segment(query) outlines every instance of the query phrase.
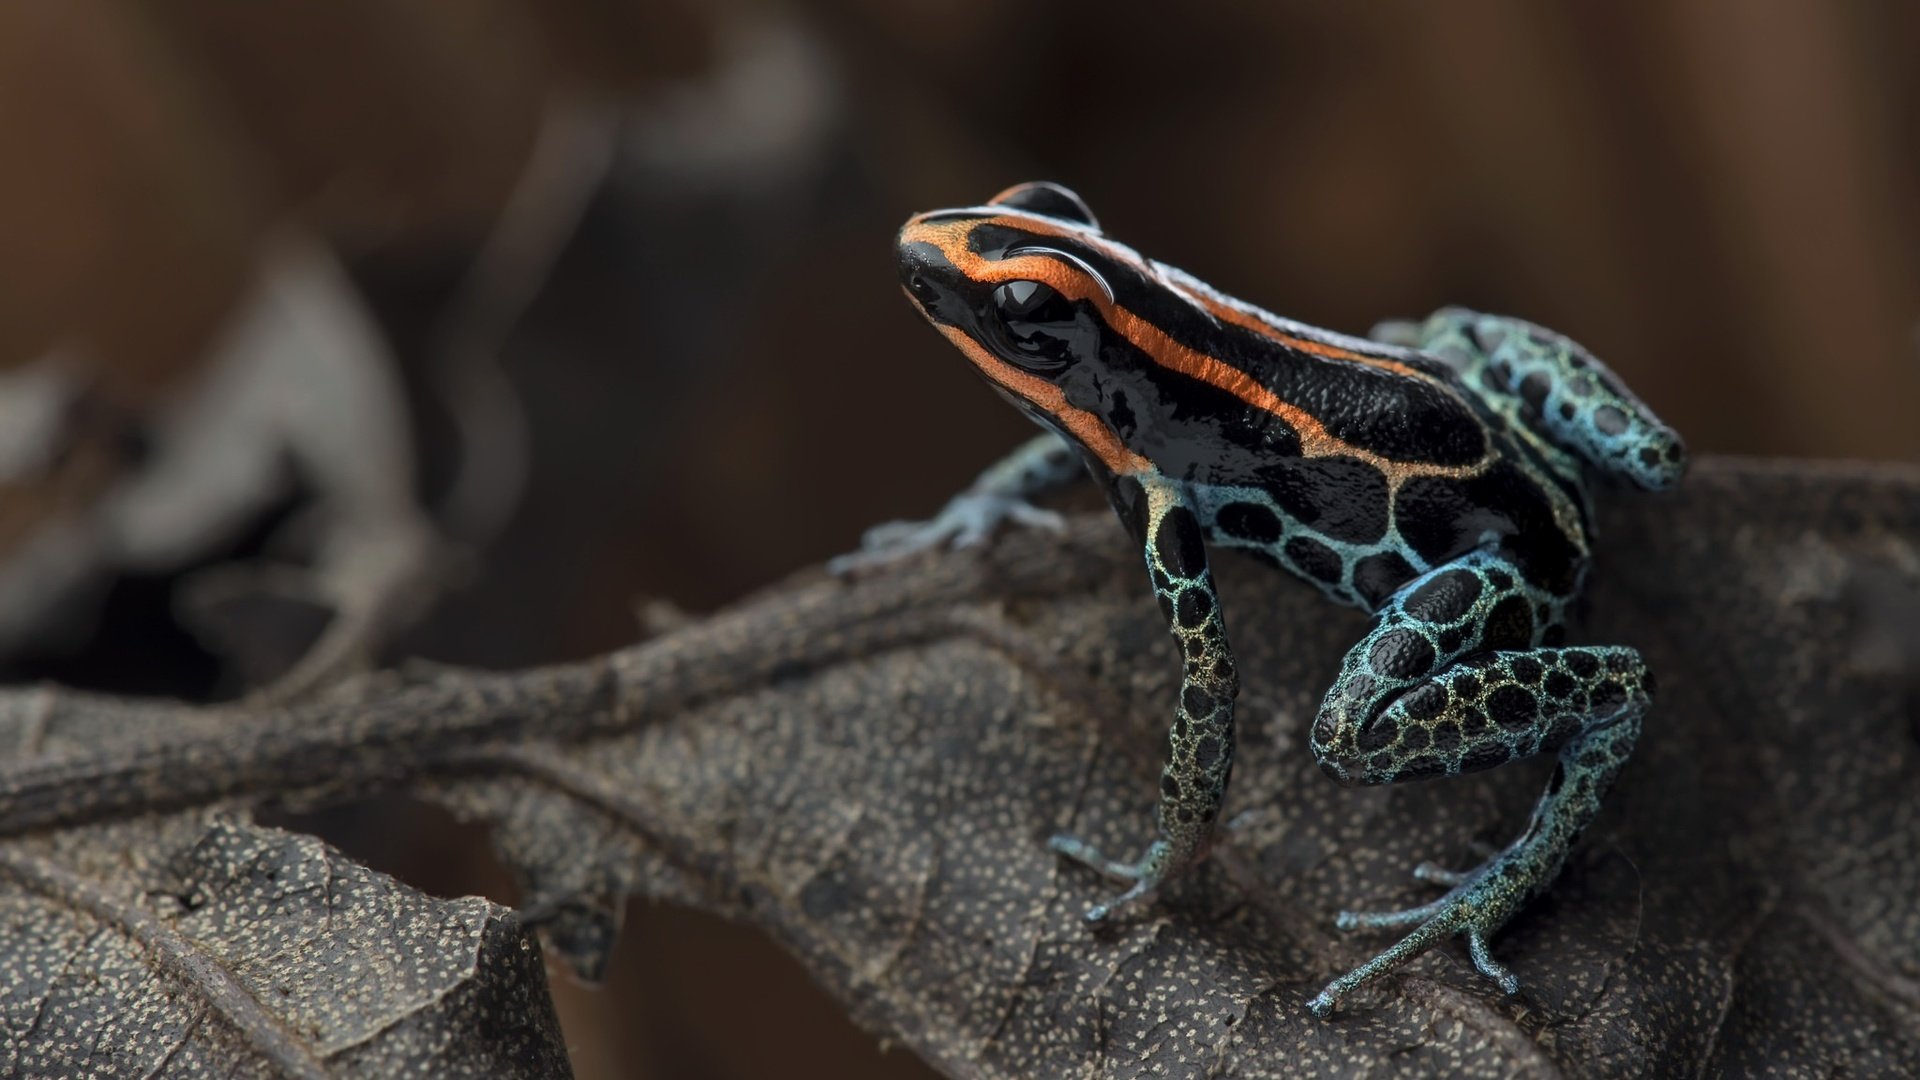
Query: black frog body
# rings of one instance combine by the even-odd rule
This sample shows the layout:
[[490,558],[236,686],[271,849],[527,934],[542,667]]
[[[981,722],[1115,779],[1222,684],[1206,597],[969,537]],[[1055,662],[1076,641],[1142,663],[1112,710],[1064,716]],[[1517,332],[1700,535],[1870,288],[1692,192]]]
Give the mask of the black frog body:
[[1367,341],[1298,324],[1236,300],[1107,238],[1082,201],[1056,184],[1011,187],[982,206],[917,214],[899,232],[900,283],[924,315],[1008,399],[1050,432],[996,465],[927,527],[884,526],[850,562],[881,561],[955,535],[977,541],[1002,515],[1045,521],[1025,500],[1084,471],[1098,479],[1137,542],[1184,664],[1158,809],[1160,835],[1137,861],[1112,861],[1072,836],[1054,837],[1053,847],[1132,885],[1117,901],[1088,911],[1095,922],[1142,898],[1204,853],[1232,765],[1237,674],[1207,562],[1208,545],[1243,548],[1375,617],[1370,632],[1350,652],[1311,728],[1310,744],[1324,771],[1342,783],[1387,783],[1479,769],[1555,750],[1562,763],[1522,837],[1482,867],[1460,875],[1425,869],[1449,893],[1412,911],[1342,916],[1342,926],[1415,927],[1402,942],[1333,984],[1310,1004],[1318,1012],[1453,933],[1464,934],[1478,967],[1511,991],[1518,981],[1491,959],[1486,938],[1552,879],[1636,740],[1653,683],[1636,651],[1620,647],[1562,647],[1566,616],[1584,581],[1593,539],[1586,484],[1600,474],[1655,490],[1675,484],[1686,466],[1683,443],[1588,352],[1562,336],[1517,319],[1446,308],[1419,325],[1388,324]]

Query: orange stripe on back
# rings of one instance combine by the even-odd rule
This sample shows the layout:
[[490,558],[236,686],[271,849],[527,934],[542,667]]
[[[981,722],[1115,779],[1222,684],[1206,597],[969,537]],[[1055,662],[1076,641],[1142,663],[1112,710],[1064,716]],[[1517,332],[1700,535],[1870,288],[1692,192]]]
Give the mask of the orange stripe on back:
[[1358,363],[1429,382],[1434,381],[1430,375],[1391,358],[1368,354],[1323,341],[1288,333],[1252,312],[1208,296],[1195,296],[1196,300],[1218,319],[1262,335],[1288,347],[1326,358]]

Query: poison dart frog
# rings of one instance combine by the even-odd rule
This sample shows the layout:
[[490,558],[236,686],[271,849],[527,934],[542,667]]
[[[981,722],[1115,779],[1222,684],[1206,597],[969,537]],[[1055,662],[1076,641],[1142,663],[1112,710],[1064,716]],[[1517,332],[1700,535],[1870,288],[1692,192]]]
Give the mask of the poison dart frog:
[[1099,482],[1136,543],[1184,667],[1157,798],[1158,837],[1134,860],[1112,859],[1072,834],[1052,837],[1052,849],[1130,886],[1084,916],[1096,925],[1143,901],[1204,854],[1222,806],[1236,747],[1233,712],[1239,677],[1209,565],[1209,546],[1240,549],[1373,616],[1367,633],[1348,652],[1310,727],[1309,747],[1321,769],[1341,785],[1380,785],[1478,771],[1547,752],[1559,759],[1523,833],[1480,867],[1460,873],[1423,863],[1413,876],[1448,891],[1408,911],[1339,914],[1339,928],[1412,931],[1370,961],[1334,980],[1308,1005],[1317,1015],[1452,935],[1463,935],[1475,967],[1511,995],[1519,981],[1490,954],[1489,937],[1553,880],[1637,741],[1655,680],[1635,648],[1563,644],[1565,623],[1587,573],[1594,534],[1588,484],[1604,476],[1654,491],[1674,486],[1686,467],[1685,445],[1606,366],[1566,337],[1518,319],[1447,307],[1420,323],[1384,323],[1368,341],[1310,327],[1263,311],[1109,239],[1079,196],[1050,182],[1010,187],[981,206],[919,213],[897,235],[898,276],[909,299],[1003,396],[1047,431],[986,471],[930,523],[881,525],[836,570],[883,562],[935,545],[980,543],[1002,520],[1057,528],[1059,517],[1027,501],[1088,472]]

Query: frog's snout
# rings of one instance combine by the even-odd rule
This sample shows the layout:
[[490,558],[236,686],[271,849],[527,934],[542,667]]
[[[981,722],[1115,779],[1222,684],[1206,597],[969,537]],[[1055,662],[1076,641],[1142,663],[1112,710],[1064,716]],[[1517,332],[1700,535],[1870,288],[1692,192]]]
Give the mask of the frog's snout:
[[923,306],[931,307],[936,304],[940,296],[940,292],[930,279],[917,268],[907,268],[901,275],[902,284],[912,297]]
[[967,305],[956,280],[958,273],[938,246],[925,242],[906,241],[898,246],[898,273],[901,286],[926,316],[940,323],[959,325],[967,309]]
[[909,248],[902,248],[899,269],[900,284],[912,299],[929,316],[939,313],[951,291],[942,287],[938,280],[938,276],[923,258],[919,258]]

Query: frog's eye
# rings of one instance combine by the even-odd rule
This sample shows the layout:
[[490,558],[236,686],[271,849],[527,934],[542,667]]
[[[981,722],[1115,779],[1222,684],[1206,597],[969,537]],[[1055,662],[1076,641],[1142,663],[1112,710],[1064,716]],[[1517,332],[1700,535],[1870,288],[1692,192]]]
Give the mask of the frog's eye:
[[1014,355],[1009,357],[1024,366],[1040,370],[1056,370],[1072,362],[1076,343],[1084,339],[1087,329],[1072,303],[1053,288],[1041,282],[1014,280],[999,285],[992,294],[992,303],[1006,331],[1006,340]]
[[1087,204],[1073,191],[1061,185],[1045,181],[1019,184],[1002,191],[989,201],[989,205],[1008,206],[1083,226],[1095,232],[1099,232],[1099,225]]

